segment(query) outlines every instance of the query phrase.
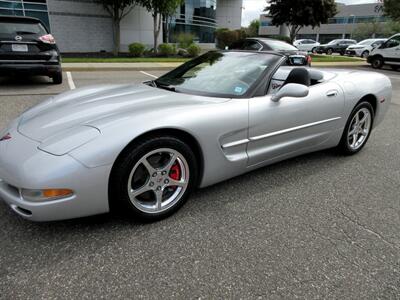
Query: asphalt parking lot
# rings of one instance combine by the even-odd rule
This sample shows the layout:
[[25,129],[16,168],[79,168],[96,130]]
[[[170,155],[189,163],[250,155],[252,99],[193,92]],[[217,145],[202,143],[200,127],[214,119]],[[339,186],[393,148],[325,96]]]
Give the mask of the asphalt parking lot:
[[[174,298],[219,299],[223,298],[314,299],[400,299],[400,72],[383,70],[391,78],[394,89],[394,97],[385,120],[373,133],[366,147],[357,156],[343,157],[330,150],[311,154],[280,163],[196,192],[180,211],[168,219],[152,224],[141,224],[129,219],[108,215],[51,223],[33,223],[17,217],[4,203],[0,202],[0,298],[5,299],[138,298],[165,299]],[[2,78],[0,82],[0,127],[29,107],[51,96],[71,89],[71,83],[66,80],[59,86],[52,85],[46,78]],[[119,72],[72,72],[72,87],[106,83],[138,83],[152,77],[138,71]],[[159,76],[165,71],[150,71],[150,75]]]

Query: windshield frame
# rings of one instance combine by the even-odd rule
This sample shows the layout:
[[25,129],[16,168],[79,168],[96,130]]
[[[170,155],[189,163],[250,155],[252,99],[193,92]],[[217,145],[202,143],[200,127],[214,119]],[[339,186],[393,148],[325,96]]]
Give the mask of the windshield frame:
[[[153,81],[151,81],[153,86],[157,88],[163,88],[171,91],[172,92],[209,97],[234,99],[247,98],[252,98],[257,93],[261,86],[270,81],[273,73],[276,68],[286,61],[286,56],[282,54],[274,52],[259,52],[244,50],[226,50],[222,51],[210,51],[198,57],[183,64],[177,68],[167,73]],[[231,52],[240,53],[247,53],[255,55],[270,55],[273,59],[269,67],[265,69],[245,93],[241,95],[217,93],[205,91],[193,90],[172,86],[174,85],[168,86],[162,83],[162,79],[168,77],[187,71],[199,64],[204,60],[204,57],[213,53],[233,53]]]

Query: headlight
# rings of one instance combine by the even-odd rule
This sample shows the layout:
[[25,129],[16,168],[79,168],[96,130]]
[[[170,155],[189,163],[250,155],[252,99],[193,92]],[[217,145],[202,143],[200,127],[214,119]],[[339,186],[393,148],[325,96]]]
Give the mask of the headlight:
[[55,200],[70,197],[74,194],[72,190],[68,189],[45,189],[41,190],[29,189],[21,189],[21,195],[24,200],[34,202],[39,202]]

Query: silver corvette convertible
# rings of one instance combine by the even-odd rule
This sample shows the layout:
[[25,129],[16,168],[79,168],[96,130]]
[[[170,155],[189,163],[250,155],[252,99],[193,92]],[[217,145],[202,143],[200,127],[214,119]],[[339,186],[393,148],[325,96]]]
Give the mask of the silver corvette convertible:
[[346,154],[355,154],[364,147],[373,129],[382,121],[390,103],[392,90],[390,80],[381,74],[350,70],[320,70],[286,66],[286,56],[276,53],[260,53],[241,51],[218,51],[208,53],[184,64],[156,80],[137,85],[109,85],[93,86],[67,92],[49,99],[25,112],[0,133],[0,197],[18,214],[33,221],[46,221],[82,217],[121,209],[137,218],[151,221],[166,217],[180,208],[194,188],[208,186],[278,161],[313,151],[334,147]]

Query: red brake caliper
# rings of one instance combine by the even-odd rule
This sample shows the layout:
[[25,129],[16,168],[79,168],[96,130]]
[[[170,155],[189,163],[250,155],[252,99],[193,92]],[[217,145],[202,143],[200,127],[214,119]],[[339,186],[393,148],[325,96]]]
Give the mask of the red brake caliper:
[[176,180],[180,180],[181,176],[181,172],[179,164],[176,161],[175,163],[171,168],[169,175],[171,179]]

